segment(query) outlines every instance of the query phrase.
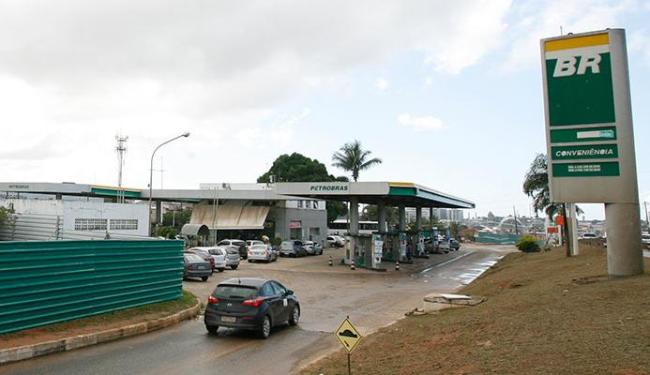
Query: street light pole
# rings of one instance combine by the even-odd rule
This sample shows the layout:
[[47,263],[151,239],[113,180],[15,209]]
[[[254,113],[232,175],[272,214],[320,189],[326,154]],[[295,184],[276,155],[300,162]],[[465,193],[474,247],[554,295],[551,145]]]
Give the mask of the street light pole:
[[[152,193],[152,183],[153,175],[152,177],[153,169],[153,162],[155,154],[158,150],[158,149],[167,144],[177,139],[185,137],[189,137],[190,133],[187,132],[180,135],[170,139],[158,145],[154,150],[151,157],[150,167],[149,190],[149,220],[151,220],[151,215]],[[152,226],[150,222],[149,229],[149,237],[152,233]]]

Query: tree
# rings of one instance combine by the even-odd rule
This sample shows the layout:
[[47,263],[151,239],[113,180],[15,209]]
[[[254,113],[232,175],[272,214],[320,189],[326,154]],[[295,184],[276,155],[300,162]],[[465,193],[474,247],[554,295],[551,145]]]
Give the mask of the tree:
[[[536,155],[525,177],[523,188],[524,193],[533,199],[533,207],[537,213],[539,211],[544,212],[552,220],[555,214],[562,212],[564,208],[562,203],[552,203],[550,197],[550,193],[548,175],[548,163],[546,155],[541,153]],[[582,214],[583,212],[576,204],[576,210],[578,214]]]
[[[256,180],[259,183],[270,183],[273,175],[273,182],[347,182],[348,178],[344,176],[336,177],[328,173],[326,166],[315,159],[312,159],[298,153],[294,153],[290,155],[284,154],[279,156],[273,163],[270,169]],[[347,214],[347,207],[343,202],[329,201],[326,204],[328,223],[334,221],[339,217]]]
[[332,165],[352,173],[352,177],[355,183],[358,179],[360,171],[367,169],[374,165],[382,163],[382,160],[378,158],[369,159],[372,151],[363,150],[361,144],[357,139],[351,143],[347,143],[339,149],[339,151],[335,152],[332,157]]
[[312,159],[298,153],[293,153],[290,155],[284,154],[279,156],[273,163],[270,169],[264,174],[257,179],[257,183],[270,183],[273,175],[273,182],[311,182],[336,181],[336,178],[328,173],[326,166],[315,159]]
[[0,206],[0,228],[4,227],[5,225],[10,224],[11,215],[13,212],[12,210],[7,208],[3,207]]
[[182,226],[190,222],[192,213],[192,209],[187,207],[181,210],[174,211],[170,210],[164,213],[163,218],[163,223],[162,221],[163,226],[167,226],[172,227],[176,229],[180,232]]

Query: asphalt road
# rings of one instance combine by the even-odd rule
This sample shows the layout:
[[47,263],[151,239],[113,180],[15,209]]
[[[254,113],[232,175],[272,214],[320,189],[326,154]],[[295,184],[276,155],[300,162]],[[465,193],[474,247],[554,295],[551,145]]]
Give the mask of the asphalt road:
[[257,339],[251,332],[221,329],[217,337],[207,335],[201,318],[146,335],[7,365],[0,367],[0,374],[84,374],[254,374],[287,374],[316,358],[339,348],[338,343],[332,333],[348,314],[363,335],[393,322],[414,308],[420,306],[423,295],[434,292],[452,292],[470,282],[497,261],[508,250],[504,248],[466,247],[462,251],[444,255],[432,255],[429,260],[419,259],[412,265],[403,265],[401,272],[378,273],[366,271],[350,271],[345,266],[327,267],[327,251],[325,256],[297,259],[281,259],[278,263],[264,264],[242,264],[238,270],[215,274],[207,283],[186,282],[184,287],[204,300],[219,281],[231,277],[257,276],[278,279],[294,291],[301,301],[302,315],[299,327],[277,327],[268,340]]

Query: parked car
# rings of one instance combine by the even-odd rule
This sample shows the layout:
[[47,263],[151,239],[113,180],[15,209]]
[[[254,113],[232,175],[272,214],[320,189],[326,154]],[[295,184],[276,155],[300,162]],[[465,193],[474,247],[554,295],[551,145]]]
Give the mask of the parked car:
[[202,259],[199,255],[191,253],[184,253],[184,269],[183,278],[200,278],[203,282],[208,281],[209,276],[213,273],[209,262]]
[[209,247],[207,248],[206,248],[209,253],[213,258],[215,263],[214,268],[220,272],[224,271],[227,265],[226,264],[226,254],[225,250],[217,247]]
[[232,247],[225,247],[221,248],[226,252],[226,266],[231,268],[232,270],[236,270],[240,264],[241,254],[240,254],[238,249],[231,246]]
[[207,261],[210,265],[210,269],[212,272],[215,268],[215,260],[207,250],[202,248],[192,248],[194,249],[189,249],[184,252],[186,253],[190,253],[198,255],[204,260]]
[[313,241],[306,241],[302,244],[308,254],[311,255],[321,255],[323,251],[323,250],[321,245]]
[[345,245],[345,240],[343,237],[336,235],[331,235],[326,237],[326,243],[328,247],[344,247]]
[[225,246],[229,246],[235,248],[239,251],[241,258],[246,259],[247,257],[247,245],[245,241],[233,239],[226,239],[221,241],[216,245],[219,246],[223,247]]
[[456,251],[460,249],[460,243],[455,239],[450,237],[449,244],[450,249]]
[[302,241],[296,240],[286,240],[281,242],[280,249],[280,256],[296,257],[303,256],[308,254],[306,250],[303,245]]
[[643,233],[641,238],[642,244],[646,245],[646,246],[650,245],[650,234],[644,233]]
[[204,314],[204,321],[207,331],[211,334],[216,334],[219,327],[227,327],[244,329],[256,331],[260,337],[266,339],[270,335],[272,327],[287,323],[293,326],[298,324],[300,316],[300,305],[298,299],[293,292],[285,287],[277,281],[258,278],[234,278],[219,283],[213,292],[208,298],[208,302]]
[[260,240],[247,240],[246,243],[248,248],[250,249],[251,246],[255,245],[264,244],[264,242]]
[[277,260],[277,252],[274,251],[271,246],[261,243],[263,244],[255,244],[249,247],[248,254],[248,262],[259,261],[271,262]]

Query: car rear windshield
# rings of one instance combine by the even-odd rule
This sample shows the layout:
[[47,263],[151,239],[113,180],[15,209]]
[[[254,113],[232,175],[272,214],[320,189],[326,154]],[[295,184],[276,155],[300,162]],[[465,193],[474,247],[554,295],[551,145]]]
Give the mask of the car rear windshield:
[[189,262],[203,262],[203,259],[198,256],[199,255],[194,254],[190,254],[186,253],[185,255],[184,253],[185,260]]
[[235,249],[229,249],[227,250],[228,254],[234,255],[235,254],[239,254],[239,251]]
[[266,249],[266,245],[261,244],[257,244],[252,246],[252,249],[257,250],[264,250]]
[[213,293],[217,298],[234,299],[247,299],[254,298],[257,292],[257,288],[251,286],[237,285],[218,285],[214,293]]

